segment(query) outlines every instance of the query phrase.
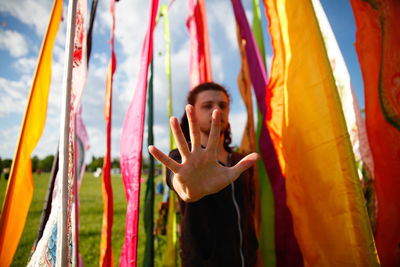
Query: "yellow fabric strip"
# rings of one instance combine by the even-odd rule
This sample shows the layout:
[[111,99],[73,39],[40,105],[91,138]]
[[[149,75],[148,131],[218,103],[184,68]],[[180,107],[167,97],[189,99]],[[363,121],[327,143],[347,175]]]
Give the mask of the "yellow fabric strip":
[[[164,266],[169,267],[178,267],[178,242],[177,238],[176,205],[177,199],[176,195],[174,191],[169,189],[169,202],[167,222],[166,230],[167,234],[167,244],[164,261]],[[169,29],[168,8],[165,4],[161,6],[159,16],[164,18],[164,36],[166,44],[166,53],[165,68],[168,79],[169,96],[168,101],[168,113],[170,118],[172,115],[172,93],[171,74],[170,51],[170,38]],[[170,151],[176,148],[171,128],[170,131]]]
[[31,161],[30,157],[41,136],[45,124],[47,108],[47,102],[50,84],[51,74],[52,50],[54,42],[58,29],[61,18],[62,10],[62,0],[55,0],[46,34],[43,41],[41,50],[28,101],[14,158],[12,165],[0,219],[0,266],[6,266],[10,265],[22,234],[33,193],[33,185]]
[[[281,35],[282,39],[274,44],[274,49],[282,69],[272,69],[271,77],[271,106],[282,105],[283,114],[274,114],[273,110],[267,125],[279,125],[280,132],[274,131],[282,146],[275,149],[281,149],[285,167],[287,202],[292,213],[295,233],[302,252],[305,266],[375,266],[379,264],[355,162],[337,90],[316,17],[310,0],[265,0],[268,9],[277,11],[269,13],[270,20],[275,22],[270,29],[272,36]],[[275,91],[280,93],[280,97],[275,97]]]

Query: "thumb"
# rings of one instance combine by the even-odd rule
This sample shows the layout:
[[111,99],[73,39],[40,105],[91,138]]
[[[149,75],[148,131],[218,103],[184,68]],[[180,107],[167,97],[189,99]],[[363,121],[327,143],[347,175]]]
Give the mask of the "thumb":
[[259,160],[260,156],[256,153],[251,153],[239,161],[236,165],[231,168],[232,176],[233,177],[232,181],[237,179],[240,175],[243,172],[249,168],[253,165]]

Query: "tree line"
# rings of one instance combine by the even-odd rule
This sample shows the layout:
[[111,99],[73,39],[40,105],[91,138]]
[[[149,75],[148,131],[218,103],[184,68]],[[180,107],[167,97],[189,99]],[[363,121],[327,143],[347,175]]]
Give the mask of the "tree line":
[[[50,172],[51,170],[54,159],[54,155],[49,155],[41,159],[36,155],[31,158],[32,166],[32,171],[34,172],[38,171],[43,172]],[[98,157],[92,156],[91,162],[86,165],[86,171],[90,172],[94,172],[98,168],[103,168],[104,157]],[[0,175],[8,169],[8,171],[11,169],[12,159],[6,158],[8,159],[2,159],[0,156]],[[111,162],[111,168],[120,168],[120,162],[119,158],[114,158]],[[143,156],[142,169],[147,169],[149,166],[149,159]]]

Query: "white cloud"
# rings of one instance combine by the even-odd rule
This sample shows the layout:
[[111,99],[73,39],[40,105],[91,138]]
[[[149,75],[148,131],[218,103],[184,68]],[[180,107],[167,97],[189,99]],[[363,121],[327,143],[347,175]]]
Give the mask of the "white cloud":
[[24,113],[25,108],[29,93],[30,88],[31,78],[25,75],[21,77],[20,81],[14,81],[5,79],[0,77],[0,95],[2,96],[0,99],[0,118],[5,117],[13,113]]
[[56,153],[59,140],[59,136],[60,118],[59,114],[51,114],[47,113],[46,124],[43,130],[42,135],[36,147],[32,154],[32,155],[36,155],[40,158],[43,158],[49,155],[53,155]]
[[14,0],[12,1],[1,1],[0,6],[0,11],[13,16],[22,22],[34,28],[39,36],[43,36],[45,32],[51,12],[52,4],[53,1],[49,0],[43,0],[39,1],[33,0]]
[[230,116],[229,120],[231,125],[232,139],[232,145],[240,146],[241,140],[243,134],[247,119],[247,114],[244,110],[244,112],[236,113],[231,113]]
[[217,1],[213,2],[207,3],[207,16],[208,28],[210,36],[210,44],[211,50],[214,48],[220,47],[222,41],[227,44],[222,46],[223,49],[229,49],[231,50],[237,47],[237,41],[235,24],[235,20],[233,12],[232,5],[230,1]]
[[90,147],[88,153],[89,155],[104,156],[105,152],[106,141],[105,134],[105,128],[99,129],[101,128],[96,127],[92,127],[86,126],[89,138],[89,145]]
[[18,133],[20,129],[20,125],[15,125],[15,126],[3,128],[1,132],[0,130],[0,139],[2,140],[0,143],[0,151],[2,151],[1,156],[2,159],[8,158],[12,158],[14,156],[17,140],[18,142],[18,137],[19,135],[14,133]]
[[4,30],[0,28],[0,49],[8,50],[8,51],[12,57],[18,57],[23,56],[27,54],[29,50],[28,48],[28,44],[24,35],[23,35],[18,32],[11,30]]
[[23,58],[19,58],[14,62],[13,67],[19,72],[25,74],[32,74],[32,77],[36,66],[36,64],[37,60],[35,58],[31,57],[21,57]]

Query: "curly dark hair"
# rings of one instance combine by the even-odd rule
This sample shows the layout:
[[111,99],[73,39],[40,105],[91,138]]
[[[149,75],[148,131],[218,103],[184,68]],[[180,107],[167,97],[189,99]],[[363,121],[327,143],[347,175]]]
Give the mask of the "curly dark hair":
[[[228,92],[223,86],[213,82],[205,82],[207,83],[202,83],[193,88],[189,93],[187,97],[187,104],[189,104],[194,105],[196,101],[197,95],[202,92],[210,90],[223,92],[228,98],[230,101],[230,96]],[[227,127],[224,133],[224,147],[226,151],[230,152],[233,150],[230,146],[232,140],[231,135],[231,130],[229,122],[228,123]],[[185,137],[188,143],[190,141],[189,125],[187,117],[186,112],[182,115],[181,122],[180,124]]]

